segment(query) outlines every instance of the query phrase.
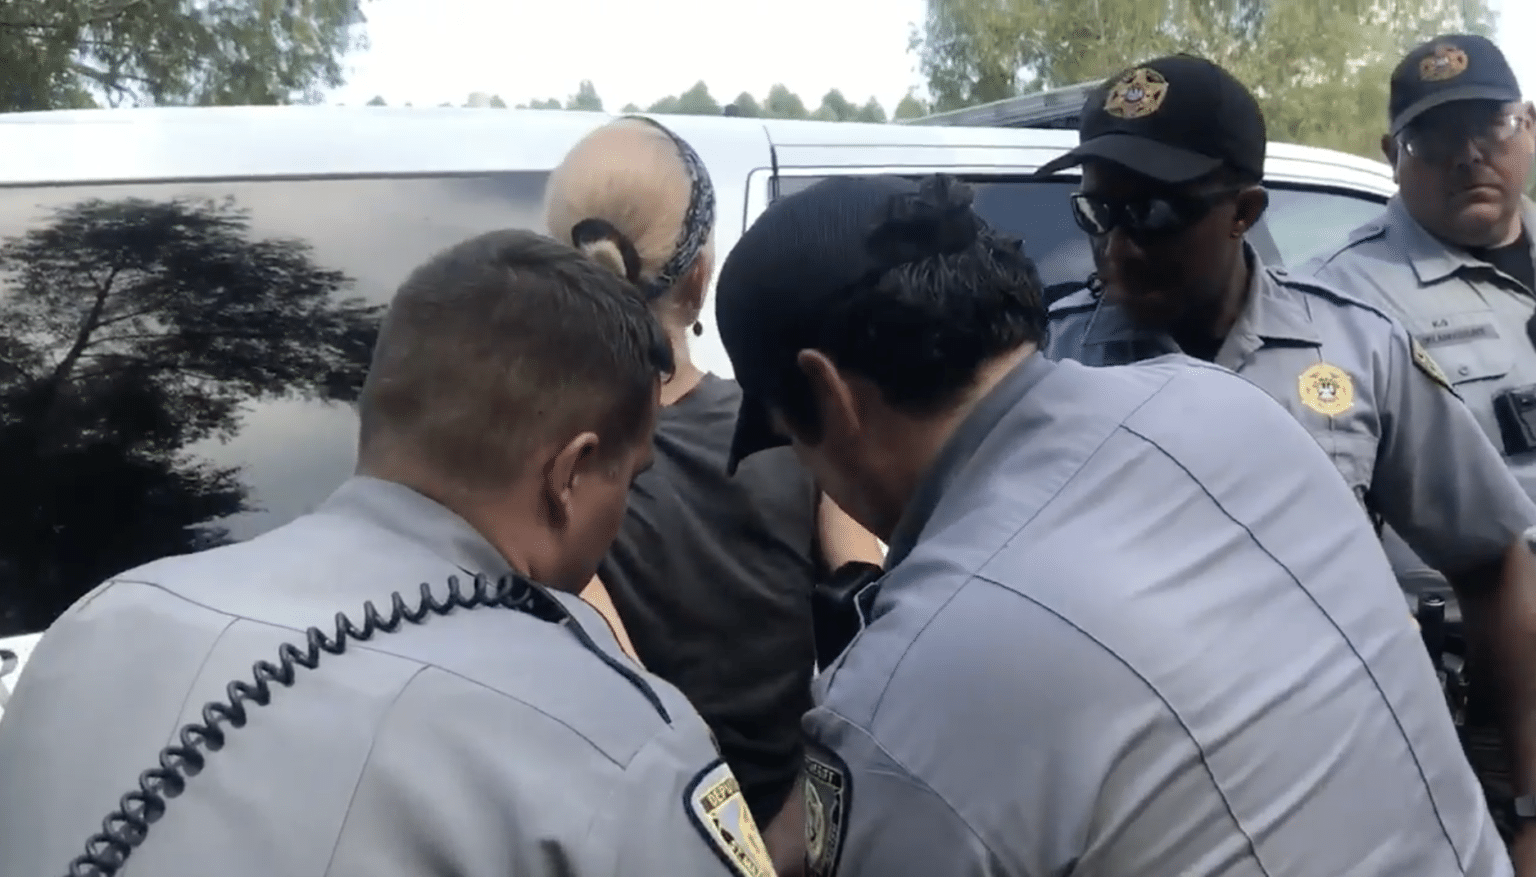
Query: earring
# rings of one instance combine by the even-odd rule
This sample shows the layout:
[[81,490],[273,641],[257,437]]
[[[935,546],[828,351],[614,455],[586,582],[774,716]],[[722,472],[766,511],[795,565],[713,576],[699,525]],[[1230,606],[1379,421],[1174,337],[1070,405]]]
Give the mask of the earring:
[[701,322],[695,321],[692,327],[693,334],[696,336],[702,336],[703,332],[703,328]]

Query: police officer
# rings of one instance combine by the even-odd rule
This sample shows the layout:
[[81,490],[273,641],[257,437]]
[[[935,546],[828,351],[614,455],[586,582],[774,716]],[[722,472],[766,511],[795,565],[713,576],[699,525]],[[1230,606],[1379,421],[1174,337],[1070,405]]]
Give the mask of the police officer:
[[1440,36],[1411,50],[1394,70],[1390,85],[1390,132],[1382,137],[1382,149],[1401,187],[1381,217],[1352,232],[1344,246],[1303,268],[1329,284],[1388,308],[1442,367],[1490,439],[1504,450],[1510,466],[1529,494],[1536,495],[1536,348],[1531,329],[1536,306],[1535,205],[1524,195],[1536,150],[1536,109],[1522,100],[1518,83],[1501,51],[1485,37],[1471,35]]
[[815,877],[882,877],[1091,874],[1119,877],[1442,874],[1507,875],[1510,867],[1461,753],[1431,668],[1366,518],[1313,439],[1258,388],[1222,369],[1177,355],[1137,368],[1090,368],[1037,354],[1046,321],[1038,276],[1016,242],[999,237],[971,211],[969,189],[950,180],[831,179],[773,204],[729,254],[717,286],[716,320],[744,394],[732,457],[789,442],[840,506],[890,546],[884,574],[855,599],[865,626],[816,682],[817,707],[807,716],[807,866]]
[[[1530,227],[1536,211],[1523,193],[1531,173],[1535,117],[1501,51],[1484,36],[1449,34],[1429,41],[1410,51],[1395,69],[1390,85],[1390,133],[1383,136],[1382,149],[1401,187],[1382,216],[1352,232],[1342,248],[1315,259],[1300,270],[1384,308],[1397,317],[1442,368],[1530,496],[1536,492],[1536,352],[1529,329],[1536,304],[1536,271]],[[1425,579],[1429,588],[1438,584],[1408,547],[1388,532],[1388,550],[1403,575]]]
[[1536,728],[1536,581],[1504,561],[1524,528],[1536,522],[1536,507],[1515,482],[1434,359],[1381,309],[1313,279],[1303,279],[1261,264],[1243,236],[1260,219],[1267,202],[1261,182],[1266,144],[1264,118],[1249,91],[1222,68],[1204,59],[1182,56],[1151,60],[1111,79],[1086,102],[1079,147],[1043,168],[1045,174],[1076,163],[1083,166],[1082,189],[1071,198],[1074,215],[1091,237],[1104,289],[1080,291],[1057,302],[1051,312],[1050,356],[1103,365],[1132,362],[1175,350],[1230,368],[1267,390],[1314,435],[1369,512],[1381,517],[1456,588],[1469,637],[1486,653],[1489,677],[1511,714],[1510,737],[1523,764],[1536,767]]
[[[630,664],[597,614],[572,595],[588,582],[619,526],[631,478],[648,464],[660,376],[672,367],[663,332],[628,283],[568,247],[529,233],[508,231],[473,238],[429,260],[400,287],[382,327],[361,398],[358,472],[314,512],[249,541],[157,562],[119,575],[72,606],[43,637],[0,727],[0,875],[29,875],[84,874],[257,877],[503,877],[507,875],[765,875],[773,873],[734,778],[720,760],[704,723],[675,689]],[[150,823],[142,836],[142,801],[103,832],[102,820],[156,763],[176,768],[148,780]],[[306,629],[334,637],[339,612],[358,629],[340,649],[305,649]],[[474,590],[475,575],[504,582]],[[168,742],[194,751],[159,755]],[[176,733],[191,722],[218,729]],[[239,694],[231,679],[262,690]],[[234,695],[235,707],[204,708]]]
[[[1536,209],[1523,194],[1531,174],[1536,111],[1522,99],[1518,82],[1501,51],[1483,36],[1459,34],[1438,36],[1412,49],[1397,66],[1390,81],[1389,133],[1382,137],[1382,150],[1400,185],[1382,216],[1352,232],[1341,249],[1318,258],[1302,269],[1325,283],[1382,307],[1397,317],[1444,372],[1528,495],[1536,496],[1536,348],[1532,333],[1536,291],[1532,230]],[[1515,777],[1509,776],[1505,758],[1488,745],[1476,708],[1468,729],[1469,752],[1498,803],[1518,792],[1536,792],[1536,767],[1526,747]],[[1383,538],[1401,579],[1420,582],[1423,589],[1444,588],[1444,583],[1395,531],[1387,530]],[[1525,823],[1536,817],[1536,798],[1526,797],[1523,808],[1495,810]]]

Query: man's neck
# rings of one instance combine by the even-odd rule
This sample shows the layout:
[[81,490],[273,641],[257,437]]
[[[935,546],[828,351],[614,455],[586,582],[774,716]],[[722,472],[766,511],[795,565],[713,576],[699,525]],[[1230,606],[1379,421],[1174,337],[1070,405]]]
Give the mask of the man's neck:
[[1206,306],[1192,309],[1185,319],[1171,329],[1169,333],[1187,355],[1213,362],[1247,304],[1253,272],[1256,268],[1245,249],[1233,260],[1232,265],[1220,287],[1220,293],[1207,299]]
[[538,580],[538,570],[533,568],[533,558],[519,546],[531,540],[513,538],[524,528],[514,523],[523,517],[502,498],[494,498],[451,486],[420,468],[404,464],[399,458],[384,462],[375,462],[371,465],[359,463],[356,474],[397,483],[418,493],[457,515],[483,538],[507,563],[512,570],[524,576]]
[[1010,373],[1039,349],[1031,343],[982,365],[978,370],[976,380],[962,402],[940,417],[933,419],[912,420],[909,426],[889,431],[899,443],[889,456],[900,463],[889,468],[892,475],[887,485],[888,502],[884,503],[887,513],[877,525],[871,528],[873,534],[888,545],[901,518],[943,450],[979,403]]

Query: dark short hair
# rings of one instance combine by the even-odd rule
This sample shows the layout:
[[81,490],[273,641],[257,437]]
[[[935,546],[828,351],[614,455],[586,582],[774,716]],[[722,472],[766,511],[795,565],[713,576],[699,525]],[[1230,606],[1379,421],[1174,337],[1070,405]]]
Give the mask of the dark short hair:
[[[880,267],[829,300],[808,346],[823,352],[842,369],[872,381],[889,405],[917,416],[946,411],[972,388],[982,365],[1027,343],[1041,342],[1047,319],[1040,277],[1020,240],[994,230],[972,210],[972,187],[951,177],[926,178],[916,193],[895,195],[888,204],[884,217],[866,231],[865,245]],[[821,429],[808,384],[796,366],[780,383],[781,393],[770,401],[806,433],[815,437]]]
[[616,454],[648,439],[657,380],[673,370],[670,344],[642,297],[631,284],[570,247],[531,231],[507,230],[479,235],[441,252],[413,271],[397,292],[384,319],[359,401],[361,459],[377,452],[410,455],[411,462],[464,488],[499,486],[515,478],[528,455],[541,444],[594,430],[608,453]]

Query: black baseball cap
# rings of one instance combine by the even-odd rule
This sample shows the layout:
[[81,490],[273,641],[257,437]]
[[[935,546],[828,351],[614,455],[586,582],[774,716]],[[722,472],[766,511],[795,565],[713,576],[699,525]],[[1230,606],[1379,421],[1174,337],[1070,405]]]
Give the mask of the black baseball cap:
[[818,327],[842,294],[890,267],[867,246],[873,231],[888,216],[894,199],[919,192],[919,184],[899,177],[832,177],[774,202],[744,233],[728,254],[716,283],[715,310],[718,330],[743,394],[728,461],[728,472],[733,474],[741,460],[754,453],[789,443],[772,426],[766,401],[777,397],[783,379],[795,372],[797,352],[814,345]]
[[1095,158],[1109,161],[1154,180],[1175,185],[1195,180],[1226,166],[1262,180],[1268,135],[1263,114],[1251,92],[1230,73],[1212,61],[1190,55],[1176,55],[1146,61],[1110,78],[1088,96],[1080,118],[1080,146],[1043,166],[1037,173],[1044,176]]
[[1521,100],[1521,91],[1516,77],[1500,49],[1485,37],[1469,34],[1450,34],[1436,37],[1412,49],[1395,68],[1390,81],[1389,113],[1391,132],[1395,136],[1426,111],[1447,103],[1470,100],[1484,100],[1505,103]]

